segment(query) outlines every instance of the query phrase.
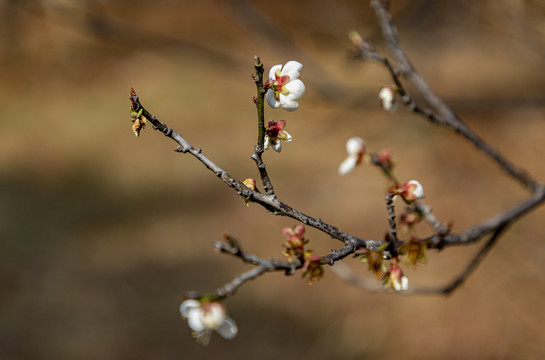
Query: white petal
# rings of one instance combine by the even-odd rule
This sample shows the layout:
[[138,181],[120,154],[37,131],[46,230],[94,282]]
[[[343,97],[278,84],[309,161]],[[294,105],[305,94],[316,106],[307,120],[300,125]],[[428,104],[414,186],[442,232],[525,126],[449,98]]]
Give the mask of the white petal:
[[275,74],[277,69],[281,69],[283,65],[279,64],[272,67],[271,68],[269,72],[269,80],[274,80],[276,78]]
[[365,151],[365,141],[360,137],[356,136],[347,140],[346,146],[346,150],[347,154],[352,155],[358,155],[363,152]]
[[287,96],[280,94],[280,101],[279,103],[281,107],[287,111],[292,112],[297,110],[299,106],[297,101],[292,100]]
[[301,98],[304,95],[305,91],[305,86],[303,82],[301,80],[297,79],[297,80],[290,81],[289,83],[284,86],[289,90],[289,94],[287,96],[292,100],[297,100]]
[[187,318],[188,318],[190,312],[194,311],[194,310],[199,308],[201,305],[199,301],[192,299],[188,299],[190,300],[185,300],[180,306],[180,312],[182,317]]
[[401,279],[401,290],[406,290],[404,291],[408,290],[409,285],[409,281],[407,277],[403,276]]
[[281,142],[280,140],[277,140],[275,144],[272,144],[272,148],[277,152],[281,152],[282,147]]
[[395,95],[394,91],[389,87],[383,87],[379,93],[379,98],[381,99],[383,108],[386,110],[393,112],[396,110],[397,105],[395,101],[394,95]]
[[288,61],[284,66],[281,73],[282,76],[287,75],[291,76],[290,77],[290,81],[292,81],[298,79],[301,69],[302,71],[303,66],[302,64],[296,61]]
[[355,168],[357,164],[358,156],[350,155],[340,164],[338,171],[339,175],[344,175],[346,174]]
[[195,332],[199,332],[204,330],[206,328],[205,327],[202,321],[202,310],[199,308],[189,312],[187,319],[189,327]]
[[270,145],[270,141],[268,136],[265,136],[264,141],[264,149],[266,150],[268,149]]
[[219,303],[209,303],[207,307],[203,309],[201,317],[201,321],[204,327],[215,330],[223,323],[226,316],[224,306]]
[[231,339],[235,337],[238,331],[237,325],[236,324],[233,319],[229,318],[225,318],[225,320],[220,327],[216,330],[218,334],[220,334],[223,338],[227,339]]
[[415,188],[413,192],[414,196],[418,199],[423,199],[425,196],[423,187],[421,183],[416,180],[411,180],[407,183],[414,186],[415,184]]
[[[270,106],[274,109],[278,108],[280,106],[280,102],[279,101],[275,99],[273,90],[269,89],[266,94],[266,99],[269,105]],[[282,94],[281,96],[283,96]]]
[[292,140],[292,136],[288,133],[284,131],[285,137],[285,139],[281,139],[286,142],[291,142]]

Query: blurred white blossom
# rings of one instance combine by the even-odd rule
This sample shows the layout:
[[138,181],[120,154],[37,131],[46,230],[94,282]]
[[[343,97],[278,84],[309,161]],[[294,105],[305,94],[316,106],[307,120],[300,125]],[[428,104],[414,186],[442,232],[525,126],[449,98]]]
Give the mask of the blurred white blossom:
[[381,89],[379,93],[379,97],[381,100],[383,108],[388,111],[393,112],[396,110],[397,104],[395,98],[395,91],[393,87],[392,86],[388,86]]
[[344,175],[353,170],[356,166],[362,162],[366,147],[365,141],[361,138],[356,136],[349,139],[346,144],[346,151],[348,156],[340,165],[338,171],[339,175]]
[[209,343],[213,330],[226,339],[231,339],[236,336],[238,329],[236,323],[231,318],[227,317],[224,305],[218,302],[200,302],[194,299],[184,300],[180,306],[180,312],[182,317],[187,320],[193,336],[197,342],[206,345]]

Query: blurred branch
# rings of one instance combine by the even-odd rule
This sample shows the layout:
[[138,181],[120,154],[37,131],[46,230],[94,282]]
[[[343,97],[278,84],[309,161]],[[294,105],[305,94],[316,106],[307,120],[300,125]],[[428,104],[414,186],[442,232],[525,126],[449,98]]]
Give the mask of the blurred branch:
[[[387,58],[379,54],[368,44],[364,42],[360,43],[358,49],[362,59],[369,59],[383,63],[390,73],[401,95],[401,100],[411,111],[425,116],[433,123],[446,126],[465,137],[469,141],[478,149],[495,161],[503,171],[518,181],[531,191],[536,191],[541,185],[524,170],[516,166],[495,149],[476,134],[470,127],[465,124],[443,100],[433,92],[427,83],[413,67],[399,42],[397,31],[390,14],[384,2],[380,0],[371,0],[371,5],[374,9],[380,24],[383,35],[391,52],[396,60],[397,68],[396,71]],[[417,88],[419,92],[435,111],[420,107],[414,102],[404,88],[400,80],[400,75],[404,76]]]

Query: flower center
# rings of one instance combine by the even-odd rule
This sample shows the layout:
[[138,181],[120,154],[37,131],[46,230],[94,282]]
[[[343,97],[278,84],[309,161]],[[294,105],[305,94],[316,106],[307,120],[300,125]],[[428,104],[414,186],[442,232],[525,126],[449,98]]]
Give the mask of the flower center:
[[274,96],[276,100],[279,100],[279,96],[280,94],[287,95],[289,94],[289,90],[284,86],[290,81],[290,76],[288,75],[281,76],[281,70],[277,69],[275,73],[275,78],[272,85],[274,92]]

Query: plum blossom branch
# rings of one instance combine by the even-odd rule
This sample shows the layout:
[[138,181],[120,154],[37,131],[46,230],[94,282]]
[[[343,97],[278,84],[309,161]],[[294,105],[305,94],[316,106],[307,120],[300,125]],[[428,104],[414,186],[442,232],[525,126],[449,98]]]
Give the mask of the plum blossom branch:
[[248,187],[241,181],[232,177],[224,170],[203,154],[202,149],[194,147],[178,133],[159,120],[142,106],[138,97],[132,88],[130,98],[132,105],[131,109],[138,113],[142,108],[142,115],[153,125],[154,129],[159,130],[166,136],[174,141],[179,145],[176,151],[183,153],[189,153],[200,161],[219,178],[227,185],[235,190],[239,196],[252,202],[255,202],[276,215],[282,215],[290,217],[304,224],[315,228],[327,234],[332,238],[339,240],[346,244],[351,243],[356,243],[360,247],[364,247],[370,249],[376,249],[383,245],[385,241],[369,240],[361,239],[342,231],[336,226],[329,224],[318,218],[315,218],[305,214],[280,201],[276,196],[261,193]]

